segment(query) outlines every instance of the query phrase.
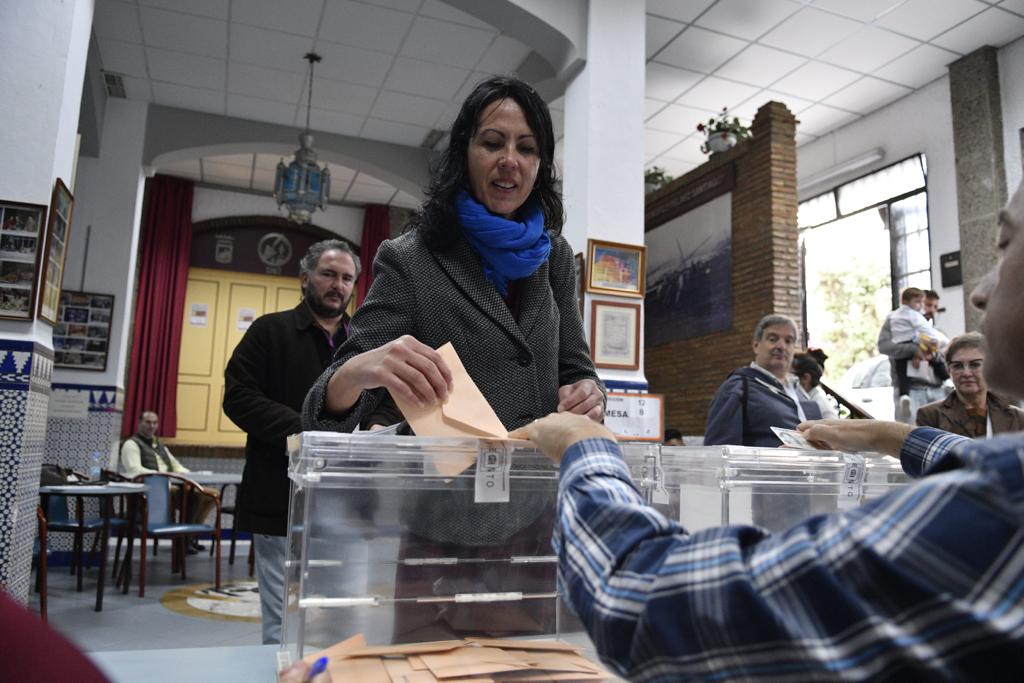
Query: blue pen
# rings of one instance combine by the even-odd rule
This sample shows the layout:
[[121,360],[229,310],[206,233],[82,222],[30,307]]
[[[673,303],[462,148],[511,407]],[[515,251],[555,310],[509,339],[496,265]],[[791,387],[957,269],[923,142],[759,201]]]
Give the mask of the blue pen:
[[328,657],[321,657],[315,661],[309,673],[309,680],[313,679],[320,674],[326,671],[328,662]]

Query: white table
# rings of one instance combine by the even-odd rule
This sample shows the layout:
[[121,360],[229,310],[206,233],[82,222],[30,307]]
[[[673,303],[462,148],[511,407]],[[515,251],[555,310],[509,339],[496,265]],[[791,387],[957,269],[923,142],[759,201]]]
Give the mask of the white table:
[[242,473],[227,473],[196,471],[191,471],[180,474],[204,486],[219,486],[231,484],[240,484],[242,480]]
[[[95,611],[102,611],[104,583],[106,572],[112,503],[114,497],[129,496],[128,533],[128,552],[130,553],[134,538],[136,506],[135,500],[138,495],[147,492],[148,486],[141,483],[111,482],[104,485],[59,485],[43,486],[39,488],[43,510],[48,511],[48,500],[50,495],[58,495],[72,497],[93,497],[100,500],[101,515],[103,522],[101,529],[99,542],[100,560]],[[77,589],[81,590],[82,563],[80,561],[78,569],[79,583]],[[79,514],[78,524],[82,525],[84,521]]]
[[179,683],[183,681],[215,681],[219,683],[270,683],[276,680],[276,655],[280,645],[254,645],[246,646],[93,652],[85,653],[107,676],[113,683],[137,683],[142,680],[151,683]]

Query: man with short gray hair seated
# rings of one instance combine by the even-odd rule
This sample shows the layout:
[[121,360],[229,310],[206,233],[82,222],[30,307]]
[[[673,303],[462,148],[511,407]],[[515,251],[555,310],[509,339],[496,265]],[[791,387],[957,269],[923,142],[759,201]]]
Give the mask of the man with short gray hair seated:
[[798,340],[797,325],[793,319],[783,315],[771,314],[762,318],[755,327],[752,344],[755,360],[748,366],[734,370],[717,390],[710,406],[704,437],[704,445],[735,445],[777,447],[782,444],[770,427],[792,428],[804,420],[821,418],[820,408],[814,401],[805,399],[799,394],[797,379],[789,373]]

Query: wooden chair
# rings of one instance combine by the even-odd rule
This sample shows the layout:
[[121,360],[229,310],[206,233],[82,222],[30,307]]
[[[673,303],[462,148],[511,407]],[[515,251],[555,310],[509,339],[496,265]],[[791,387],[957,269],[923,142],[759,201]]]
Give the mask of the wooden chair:
[[[146,538],[167,538],[172,540],[172,571],[180,571],[183,580],[187,579],[186,565],[187,549],[184,541],[189,537],[212,534],[215,547],[215,586],[220,589],[221,579],[220,561],[221,557],[220,535],[221,515],[220,499],[217,493],[209,491],[186,477],[177,474],[161,473],[137,476],[134,481],[145,483],[149,487],[142,504],[140,538],[139,597],[144,597],[146,560]],[[188,494],[193,491],[213,499],[215,508],[215,525],[188,523]],[[172,495],[171,483],[181,485],[180,495]]]
[[37,572],[35,590],[40,594],[40,615],[43,622],[47,622],[47,558],[48,552],[47,521],[41,505],[37,505],[37,522],[38,526],[37,547]]

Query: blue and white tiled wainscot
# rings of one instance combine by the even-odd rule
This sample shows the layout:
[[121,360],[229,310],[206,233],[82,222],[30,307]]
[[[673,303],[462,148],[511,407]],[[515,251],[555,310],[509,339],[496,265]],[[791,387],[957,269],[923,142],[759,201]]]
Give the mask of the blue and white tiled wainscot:
[[28,598],[32,552],[37,530],[36,519],[40,466],[43,458],[53,358],[52,350],[32,341],[0,339],[0,585],[14,598],[24,603]]

